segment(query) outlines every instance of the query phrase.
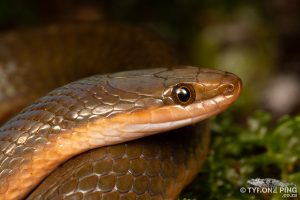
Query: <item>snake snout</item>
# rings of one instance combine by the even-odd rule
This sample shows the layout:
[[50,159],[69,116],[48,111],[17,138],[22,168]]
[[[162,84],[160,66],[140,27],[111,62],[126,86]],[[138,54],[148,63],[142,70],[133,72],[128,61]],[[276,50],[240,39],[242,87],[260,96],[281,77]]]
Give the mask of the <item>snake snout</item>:
[[220,94],[222,94],[227,97],[230,96],[236,96],[238,97],[242,88],[242,83],[241,79],[234,74],[227,72],[223,79],[222,82],[218,88],[218,92],[219,90]]

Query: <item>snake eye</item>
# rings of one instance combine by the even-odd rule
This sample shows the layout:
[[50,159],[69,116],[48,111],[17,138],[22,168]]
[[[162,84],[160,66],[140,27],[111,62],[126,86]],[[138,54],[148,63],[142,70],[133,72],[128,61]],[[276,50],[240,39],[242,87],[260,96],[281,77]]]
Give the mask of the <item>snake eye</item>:
[[182,105],[187,105],[193,103],[195,100],[195,91],[193,87],[191,85],[187,84],[177,84],[173,89],[172,95],[175,102]]

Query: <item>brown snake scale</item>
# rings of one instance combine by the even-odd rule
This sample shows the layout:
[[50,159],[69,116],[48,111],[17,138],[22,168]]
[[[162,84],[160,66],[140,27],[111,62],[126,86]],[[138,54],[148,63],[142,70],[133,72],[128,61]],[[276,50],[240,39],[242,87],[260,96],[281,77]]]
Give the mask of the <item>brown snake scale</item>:
[[[214,70],[194,68],[180,68],[172,70],[156,67],[167,66],[174,66],[177,62],[172,50],[159,38],[141,29],[120,25],[93,24],[89,25],[74,25],[68,24],[63,26],[51,26],[13,31],[1,34],[0,41],[0,122],[5,123],[0,129],[0,199],[103,199],[176,199],[181,191],[199,171],[207,153],[210,135],[206,120],[192,125],[183,120],[195,115],[195,122],[200,121],[199,112],[207,113],[200,119],[204,119],[225,109],[238,97],[241,86],[240,80],[232,74]],[[171,91],[173,86],[182,82],[193,83],[197,94],[196,101],[204,101],[196,109],[182,108],[172,100]],[[154,66],[154,69],[98,75],[72,82],[81,78],[93,75],[129,69],[140,69]],[[58,88],[39,99],[35,100],[54,88]],[[165,130],[169,132],[154,135]],[[20,109],[24,109],[12,118]],[[183,125],[176,125],[177,121]],[[191,126],[181,127],[185,124]]]

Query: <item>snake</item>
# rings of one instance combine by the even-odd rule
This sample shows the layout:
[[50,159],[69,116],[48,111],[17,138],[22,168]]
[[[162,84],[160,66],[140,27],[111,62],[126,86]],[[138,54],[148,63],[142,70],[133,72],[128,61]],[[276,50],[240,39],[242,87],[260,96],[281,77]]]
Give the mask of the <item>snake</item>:
[[241,79],[232,73],[180,64],[172,48],[158,36],[144,29],[120,24],[66,24],[24,28],[0,33],[0,121],[2,125],[0,129],[0,199],[6,200],[17,199],[170,199],[176,199],[182,190],[195,176],[201,168],[209,147],[210,133],[207,119],[225,110],[239,97],[242,86]]

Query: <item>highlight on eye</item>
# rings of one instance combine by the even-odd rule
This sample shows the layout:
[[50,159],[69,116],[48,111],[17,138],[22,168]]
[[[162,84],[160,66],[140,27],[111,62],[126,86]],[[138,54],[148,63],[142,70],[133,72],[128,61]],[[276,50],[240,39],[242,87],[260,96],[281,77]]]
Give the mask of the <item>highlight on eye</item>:
[[175,86],[174,87],[172,91],[172,96],[175,102],[181,105],[185,106],[190,104],[194,102],[195,100],[195,91],[192,85],[183,83]]

